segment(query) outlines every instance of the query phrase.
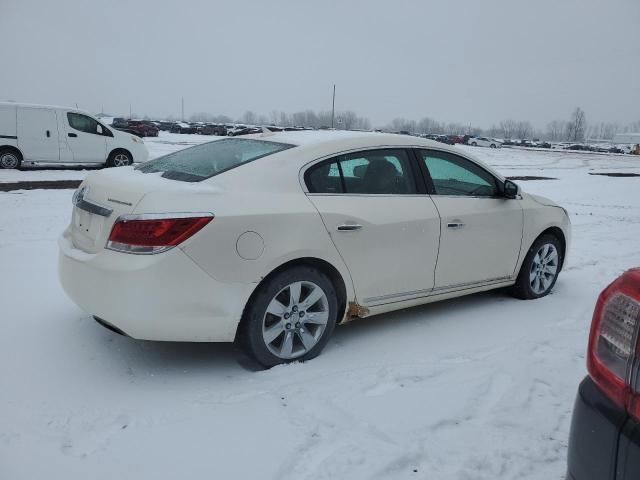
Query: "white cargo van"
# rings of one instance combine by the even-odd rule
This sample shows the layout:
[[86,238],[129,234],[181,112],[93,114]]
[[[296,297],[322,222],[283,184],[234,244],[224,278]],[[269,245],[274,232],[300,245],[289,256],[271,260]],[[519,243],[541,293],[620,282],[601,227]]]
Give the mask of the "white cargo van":
[[148,158],[148,152],[141,138],[108,127],[85,112],[71,108],[0,102],[0,168],[17,168],[21,166],[33,166],[45,164],[78,165],[106,164],[108,166],[122,166],[137,162],[145,162]]

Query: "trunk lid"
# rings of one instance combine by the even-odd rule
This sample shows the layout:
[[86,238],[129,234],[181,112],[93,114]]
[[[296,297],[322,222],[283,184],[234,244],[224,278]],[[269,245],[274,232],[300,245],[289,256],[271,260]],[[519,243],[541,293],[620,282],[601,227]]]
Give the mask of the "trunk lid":
[[136,207],[147,194],[160,190],[169,194],[192,190],[180,182],[166,179],[157,174],[144,174],[131,167],[112,168],[89,174],[75,194],[71,225],[71,234],[72,242],[75,247],[88,253],[96,253],[104,248],[112,228],[120,215],[136,213]]

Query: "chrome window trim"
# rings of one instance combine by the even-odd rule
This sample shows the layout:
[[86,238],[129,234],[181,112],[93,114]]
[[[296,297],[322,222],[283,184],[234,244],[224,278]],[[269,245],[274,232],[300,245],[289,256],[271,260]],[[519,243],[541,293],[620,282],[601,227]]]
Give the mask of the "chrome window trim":
[[[304,175],[308,169],[321,162],[341,155],[374,150],[395,149],[429,150],[447,153],[458,156],[474,164],[499,181],[504,182],[505,178],[497,171],[488,170],[485,165],[480,164],[477,160],[466,155],[465,152],[458,151],[452,148],[441,148],[438,146],[429,146],[410,144],[404,144],[400,145],[382,145],[361,147],[345,150],[337,151],[333,153],[317,157],[301,166],[298,175],[300,184],[305,195],[339,195],[343,196],[356,195],[360,196],[364,195],[379,196],[383,195],[392,196],[411,196],[416,194],[403,195],[399,194],[395,195],[391,194],[371,194],[325,193],[310,193],[304,180]],[[469,196],[463,196],[467,198],[503,198],[501,197]],[[426,195],[433,195],[428,193],[424,194],[417,194],[416,196],[424,197]],[[462,196],[454,196],[453,197],[459,198]]]

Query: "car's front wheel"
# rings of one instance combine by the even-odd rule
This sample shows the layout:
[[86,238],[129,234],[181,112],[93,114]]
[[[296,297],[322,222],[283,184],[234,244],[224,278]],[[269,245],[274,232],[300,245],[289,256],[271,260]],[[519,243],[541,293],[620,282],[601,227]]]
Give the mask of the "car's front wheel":
[[518,298],[525,299],[536,299],[547,295],[553,288],[557,280],[563,261],[561,244],[557,237],[553,235],[546,234],[537,239],[529,250],[522,264],[516,283],[512,289],[512,293]]
[[311,359],[318,355],[327,343],[336,325],[338,304],[336,292],[329,278],[318,270],[305,266],[298,266],[278,273],[261,285],[246,307],[241,328],[241,339],[250,355],[263,366],[270,367],[278,364]]

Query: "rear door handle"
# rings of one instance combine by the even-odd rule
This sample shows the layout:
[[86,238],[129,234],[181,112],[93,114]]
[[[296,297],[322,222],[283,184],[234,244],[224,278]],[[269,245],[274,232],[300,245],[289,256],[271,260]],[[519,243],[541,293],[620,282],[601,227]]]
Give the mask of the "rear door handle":
[[78,137],[77,136],[77,134],[73,133],[68,133],[68,136],[74,138]]
[[362,229],[362,225],[356,224],[343,224],[338,226],[337,227],[337,231],[345,232],[350,231],[354,231]]
[[447,227],[453,229],[459,229],[465,226],[464,225],[464,224],[460,222],[453,222],[447,224]]

